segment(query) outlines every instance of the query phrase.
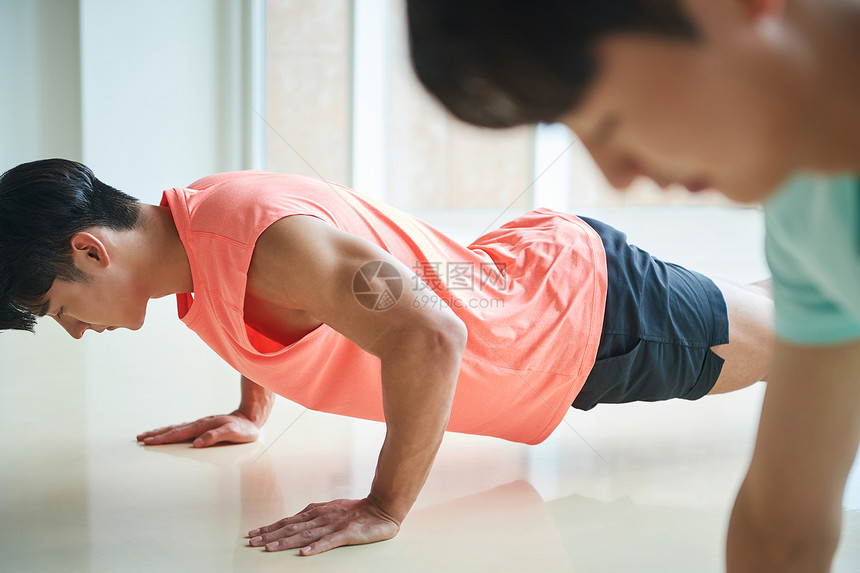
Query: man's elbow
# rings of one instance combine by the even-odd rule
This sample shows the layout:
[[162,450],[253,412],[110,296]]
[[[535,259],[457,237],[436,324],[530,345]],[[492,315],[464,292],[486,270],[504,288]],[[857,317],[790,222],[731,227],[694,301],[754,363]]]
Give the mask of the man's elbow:
[[455,315],[451,315],[446,321],[442,329],[445,342],[461,354],[465,349],[468,337],[468,330],[464,322]]
[[465,349],[468,336],[468,331],[463,321],[454,315],[424,328],[415,333],[415,344],[419,345],[424,351],[437,357],[459,360]]
[[423,356],[426,361],[436,364],[449,363],[458,365],[466,346],[468,335],[467,328],[461,319],[452,313],[450,317],[438,318],[426,324],[414,324],[392,334],[392,344],[388,345],[389,352],[399,355]]

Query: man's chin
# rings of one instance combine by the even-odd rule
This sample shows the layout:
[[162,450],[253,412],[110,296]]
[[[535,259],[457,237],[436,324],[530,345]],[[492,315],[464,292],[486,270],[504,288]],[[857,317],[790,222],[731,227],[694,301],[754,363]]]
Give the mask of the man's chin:
[[722,186],[717,185],[717,189],[733,201],[751,205],[764,202],[771,197],[779,192],[793,174],[789,172],[771,170],[766,173],[753,174],[743,179],[734,178],[734,181],[728,181]]
[[775,189],[750,189],[740,190],[720,191],[731,200],[748,205],[754,205],[763,202],[776,192],[779,189],[773,188]]

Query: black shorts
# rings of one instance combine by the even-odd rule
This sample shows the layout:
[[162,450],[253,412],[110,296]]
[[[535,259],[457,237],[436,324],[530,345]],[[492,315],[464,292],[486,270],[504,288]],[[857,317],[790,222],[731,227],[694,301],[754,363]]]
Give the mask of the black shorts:
[[583,217],[584,221],[598,233],[606,251],[608,282],[604,321],[595,365],[573,404],[576,409],[589,410],[599,403],[621,403],[637,401],[657,401],[679,398],[695,400],[709,393],[716,382],[724,361],[709,348],[729,341],[728,313],[724,297],[718,287],[707,277],[676,265],[658,260],[639,248],[629,245],[625,234],[603,223]]

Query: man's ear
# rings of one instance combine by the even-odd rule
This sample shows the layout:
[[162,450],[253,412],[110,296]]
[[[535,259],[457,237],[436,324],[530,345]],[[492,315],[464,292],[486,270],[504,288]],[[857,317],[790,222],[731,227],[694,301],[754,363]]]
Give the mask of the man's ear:
[[87,232],[78,232],[71,238],[72,255],[77,267],[82,271],[94,264],[100,267],[105,268],[110,265],[110,259],[109,254],[105,245],[97,236]]

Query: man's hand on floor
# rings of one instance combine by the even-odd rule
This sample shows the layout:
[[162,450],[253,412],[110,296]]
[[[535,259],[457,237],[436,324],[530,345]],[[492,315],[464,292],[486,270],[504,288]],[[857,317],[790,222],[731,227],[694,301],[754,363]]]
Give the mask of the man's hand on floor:
[[137,436],[137,440],[142,442],[146,445],[156,445],[192,441],[193,447],[199,448],[212,446],[218,443],[246,443],[255,441],[259,436],[259,430],[258,426],[242,414],[237,411],[227,415],[219,415],[206,417],[193,422],[174,425],[146,432]]
[[268,551],[281,551],[287,549],[301,548],[300,554],[306,556],[318,554],[340,546],[364,544],[390,539],[398,533],[400,525],[367,500],[350,500],[342,499],[325,503],[311,504],[298,514],[249,532],[250,545],[254,547],[264,547]]

